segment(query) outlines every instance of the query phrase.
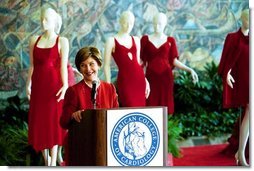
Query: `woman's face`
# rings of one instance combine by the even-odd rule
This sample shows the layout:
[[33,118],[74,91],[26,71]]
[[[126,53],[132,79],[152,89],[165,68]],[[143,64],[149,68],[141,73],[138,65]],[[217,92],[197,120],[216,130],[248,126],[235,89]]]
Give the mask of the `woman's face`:
[[56,22],[56,17],[54,13],[54,12],[49,9],[47,9],[44,13],[41,18],[42,26],[45,31],[48,30],[54,30]]
[[100,67],[97,62],[96,60],[91,57],[88,58],[80,64],[80,71],[83,76],[85,81],[88,82],[88,83],[98,79],[98,72],[100,68]]

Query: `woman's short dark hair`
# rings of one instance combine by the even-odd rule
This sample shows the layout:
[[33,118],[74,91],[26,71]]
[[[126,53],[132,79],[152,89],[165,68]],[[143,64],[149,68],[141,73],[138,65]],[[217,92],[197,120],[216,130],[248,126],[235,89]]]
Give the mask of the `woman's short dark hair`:
[[84,47],[80,49],[76,55],[75,60],[75,64],[79,72],[80,70],[80,64],[84,61],[88,59],[89,57],[93,58],[97,62],[99,66],[102,66],[102,62],[100,50],[95,47]]

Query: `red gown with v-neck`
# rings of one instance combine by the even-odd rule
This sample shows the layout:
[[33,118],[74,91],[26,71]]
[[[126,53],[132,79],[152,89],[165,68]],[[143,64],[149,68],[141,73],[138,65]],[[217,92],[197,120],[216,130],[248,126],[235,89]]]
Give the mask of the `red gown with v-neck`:
[[[119,102],[121,107],[142,107],[146,105],[145,90],[146,85],[144,72],[140,64],[138,63],[137,58],[137,50],[135,42],[133,36],[132,39],[132,45],[130,48],[126,48],[126,47],[122,45],[115,39],[115,50],[112,54],[113,57],[118,67],[117,86],[118,93],[119,97]],[[132,55],[132,59],[128,56],[131,54]]]
[[161,45],[160,47],[156,47],[149,39],[147,35],[144,35],[141,39],[141,58],[145,65],[147,66],[146,71],[146,77],[150,84],[150,94],[146,102],[146,106],[168,106],[168,114],[173,114],[174,110],[174,105],[173,88],[174,80],[172,71],[174,67],[173,62],[175,58],[178,58],[178,54],[177,47],[175,41],[173,37],[168,37],[166,42]]

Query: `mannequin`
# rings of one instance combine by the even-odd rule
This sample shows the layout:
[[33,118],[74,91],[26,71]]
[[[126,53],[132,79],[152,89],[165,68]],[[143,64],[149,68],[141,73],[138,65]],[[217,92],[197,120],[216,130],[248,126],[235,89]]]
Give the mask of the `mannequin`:
[[60,15],[56,11],[51,8],[43,10],[41,18],[42,27],[44,32],[41,36],[31,36],[29,47],[30,51],[30,65],[26,87],[28,99],[30,100],[29,117],[29,132],[28,130],[29,143],[33,146],[36,151],[42,151],[42,153],[46,166],[56,166],[56,160],[58,160],[60,166],[63,162],[61,150],[66,131],[61,128],[59,123],[62,109],[62,102],[66,91],[68,87],[68,81],[73,84],[74,83],[73,73],[68,75],[68,64],[69,44],[67,38],[58,36],[62,22]]
[[226,38],[218,70],[218,73],[222,76],[223,82],[223,108],[234,108],[239,107],[244,109],[244,115],[240,126],[239,137],[239,145],[237,153],[235,155],[236,160],[238,165],[248,166],[245,156],[245,150],[247,142],[249,135],[249,77],[249,9],[242,10],[241,19],[242,25],[240,29],[236,32],[228,34]]
[[117,84],[120,106],[125,107],[138,107],[145,106],[145,101],[148,96],[150,91],[149,84],[144,75],[144,72],[140,64],[140,42],[139,38],[135,36],[131,36],[130,33],[134,25],[135,17],[130,11],[126,11],[121,14],[119,21],[120,29],[116,35],[108,38],[105,45],[104,60],[104,68],[105,78],[107,82],[111,83],[111,70],[110,66],[111,58],[112,55],[117,65],[119,70],[117,80]]
[[154,33],[150,35],[144,35],[141,39],[141,58],[143,62],[143,65],[146,69],[146,77],[150,84],[151,90],[149,98],[147,100],[147,106],[168,106],[168,114],[173,114],[174,110],[173,91],[173,75],[172,71],[174,67],[185,70],[185,71],[190,72],[194,83],[198,82],[198,77],[195,71],[191,68],[185,65],[178,60],[178,53],[175,40],[173,37],[169,37],[165,35],[164,30],[167,23],[167,16],[163,13],[159,13],[154,16],[153,21]]

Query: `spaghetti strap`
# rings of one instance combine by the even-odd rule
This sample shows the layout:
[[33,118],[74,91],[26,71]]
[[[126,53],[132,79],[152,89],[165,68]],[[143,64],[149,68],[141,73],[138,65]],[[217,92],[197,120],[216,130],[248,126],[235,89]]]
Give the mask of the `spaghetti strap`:
[[115,37],[114,38],[114,43],[117,44],[115,43],[119,44]]
[[59,38],[60,36],[58,34],[55,45],[53,45],[57,47],[58,50],[59,48],[58,49],[58,44]]
[[59,38],[61,36],[57,36],[56,43],[57,44],[58,44]]
[[133,46],[135,42],[133,36],[131,36],[132,40],[132,46]]
[[[58,47],[58,43],[60,35],[59,37],[58,35],[55,43],[53,47],[56,46]],[[40,39],[41,39],[41,34],[37,39],[35,43],[35,47],[37,47],[37,45]]]
[[37,47],[37,44],[41,38],[41,34],[37,39],[34,46]]
[[129,46],[129,48],[119,43],[117,39],[114,37],[114,40],[115,44],[119,45],[120,46],[126,48],[124,49],[129,49],[129,50],[133,48],[133,46],[136,46],[135,41],[133,37],[134,36],[130,36],[132,40],[132,44],[130,48]]

